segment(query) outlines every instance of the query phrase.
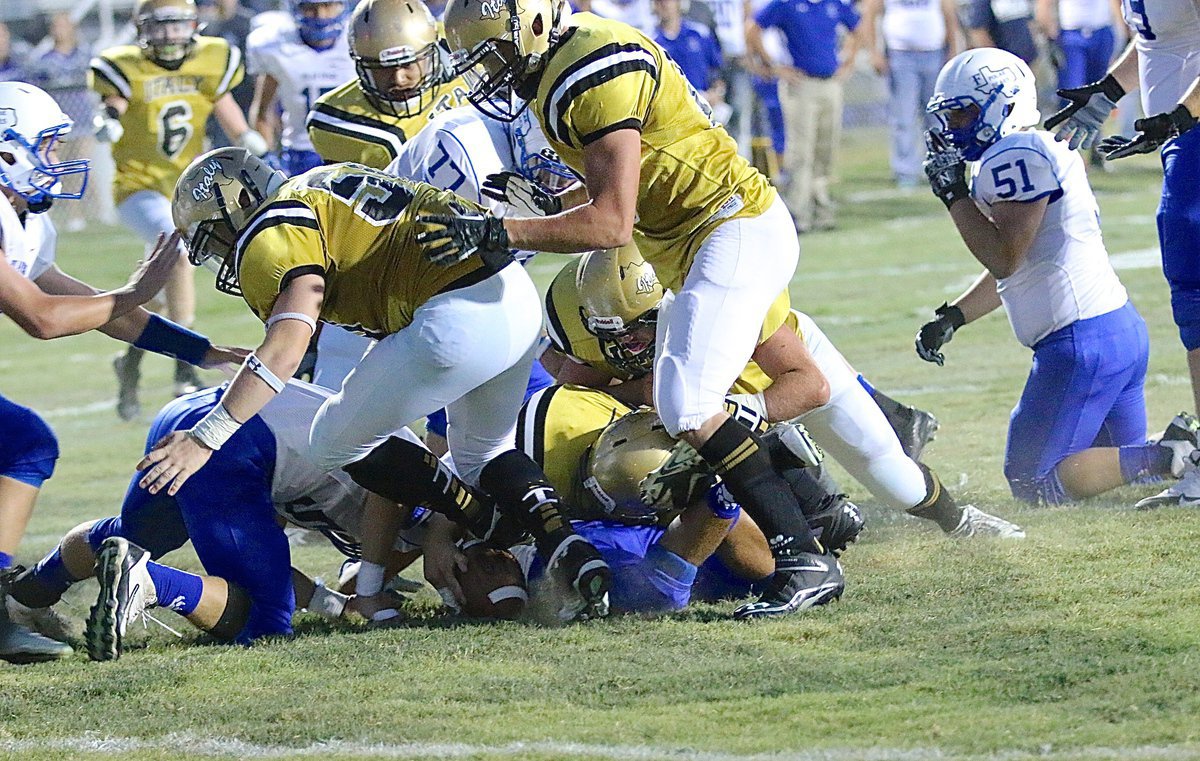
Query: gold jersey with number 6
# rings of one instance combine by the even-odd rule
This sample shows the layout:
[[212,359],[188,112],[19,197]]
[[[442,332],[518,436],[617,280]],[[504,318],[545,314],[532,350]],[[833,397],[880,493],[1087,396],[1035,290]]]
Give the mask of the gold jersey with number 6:
[[154,190],[170,198],[179,174],[202,151],[206,123],[215,102],[243,80],[244,72],[241,52],[221,38],[198,36],[185,57],[171,68],[153,60],[140,45],[124,45],[106,49],[92,60],[88,83],[101,97],[118,96],[128,101],[128,108],[120,120],[125,131],[113,147],[116,175],[114,183],[114,199],[117,204],[139,190]]

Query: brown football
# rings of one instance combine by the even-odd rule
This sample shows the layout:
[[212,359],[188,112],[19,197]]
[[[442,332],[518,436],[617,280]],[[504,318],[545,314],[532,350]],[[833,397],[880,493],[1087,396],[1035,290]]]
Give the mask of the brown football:
[[517,560],[509,551],[474,544],[465,551],[467,570],[457,574],[465,599],[462,613],[473,618],[516,619],[523,613],[528,598],[524,576]]

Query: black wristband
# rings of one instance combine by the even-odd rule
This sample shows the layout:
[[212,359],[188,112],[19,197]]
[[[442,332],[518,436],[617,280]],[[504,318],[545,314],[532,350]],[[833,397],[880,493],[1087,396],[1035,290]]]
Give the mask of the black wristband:
[[1104,77],[1099,83],[1100,92],[1115,103],[1126,95],[1126,91],[1117,81],[1113,75],[1109,74]]
[[104,116],[119,121],[121,116],[119,110],[114,106],[110,104],[106,104],[103,109]]
[[939,320],[943,320],[955,330],[963,327],[966,323],[965,317],[961,309],[956,305],[950,305],[944,302],[941,306],[935,309],[935,314]]
[[938,196],[943,202],[946,208],[950,209],[953,204],[959,200],[970,198],[970,190],[965,181],[952,185],[942,190]]

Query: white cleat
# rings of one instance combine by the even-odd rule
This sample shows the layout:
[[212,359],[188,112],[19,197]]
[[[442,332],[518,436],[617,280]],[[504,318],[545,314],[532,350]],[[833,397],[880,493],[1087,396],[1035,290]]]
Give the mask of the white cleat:
[[1197,450],[1198,438],[1198,429],[1200,425],[1194,416],[1181,412],[1173,418],[1159,439],[1158,444],[1171,450],[1172,454],[1171,475],[1177,478],[1182,478],[1191,465],[1191,455]]
[[96,567],[96,573],[100,586],[97,602],[91,609],[85,628],[85,638],[89,657],[94,661],[117,660],[124,650],[124,639],[130,623],[144,617],[146,609],[157,605],[156,588],[147,570],[150,553],[120,537],[109,537],[101,544]]
[[1015,524],[984,512],[972,505],[964,505],[960,524],[947,535],[953,538],[960,539],[979,537],[994,537],[1006,539],[1024,539],[1026,535],[1023,529]]
[[40,608],[29,608],[8,595],[5,600],[10,620],[32,631],[59,642],[67,642],[76,636],[76,632],[71,620],[52,607]]
[[1193,507],[1200,506],[1200,451],[1194,451],[1188,458],[1188,463],[1180,480],[1157,494],[1141,500],[1134,505],[1135,509],[1142,510],[1150,510],[1165,507]]

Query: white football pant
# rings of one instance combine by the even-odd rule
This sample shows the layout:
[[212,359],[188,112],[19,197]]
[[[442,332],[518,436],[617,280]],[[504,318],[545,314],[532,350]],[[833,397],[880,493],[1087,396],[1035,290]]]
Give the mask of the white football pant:
[[665,428],[674,438],[684,431],[695,430],[723,410],[723,398],[744,369],[756,347],[769,307],[790,282],[798,263],[799,245],[791,218],[782,201],[777,198],[761,216],[729,220],[718,226],[701,246],[678,294],[667,291],[661,304],[657,321],[654,402]]
[[898,439],[883,413],[857,379],[857,374],[809,315],[797,312],[801,331],[806,345],[830,386],[830,399],[828,403],[797,418],[820,446],[878,499],[894,509],[908,509],[921,503],[927,497],[924,476],[917,464],[905,455]]
[[461,478],[476,487],[483,467],[498,455],[514,447],[516,419],[524,395],[541,328],[540,298],[529,276],[519,264],[512,263],[499,274],[477,284],[435,296],[416,309],[412,324],[380,340],[346,377],[340,391],[321,405],[309,435],[315,460],[327,471],[360,459],[395,430],[446,406],[449,420],[448,443]]

